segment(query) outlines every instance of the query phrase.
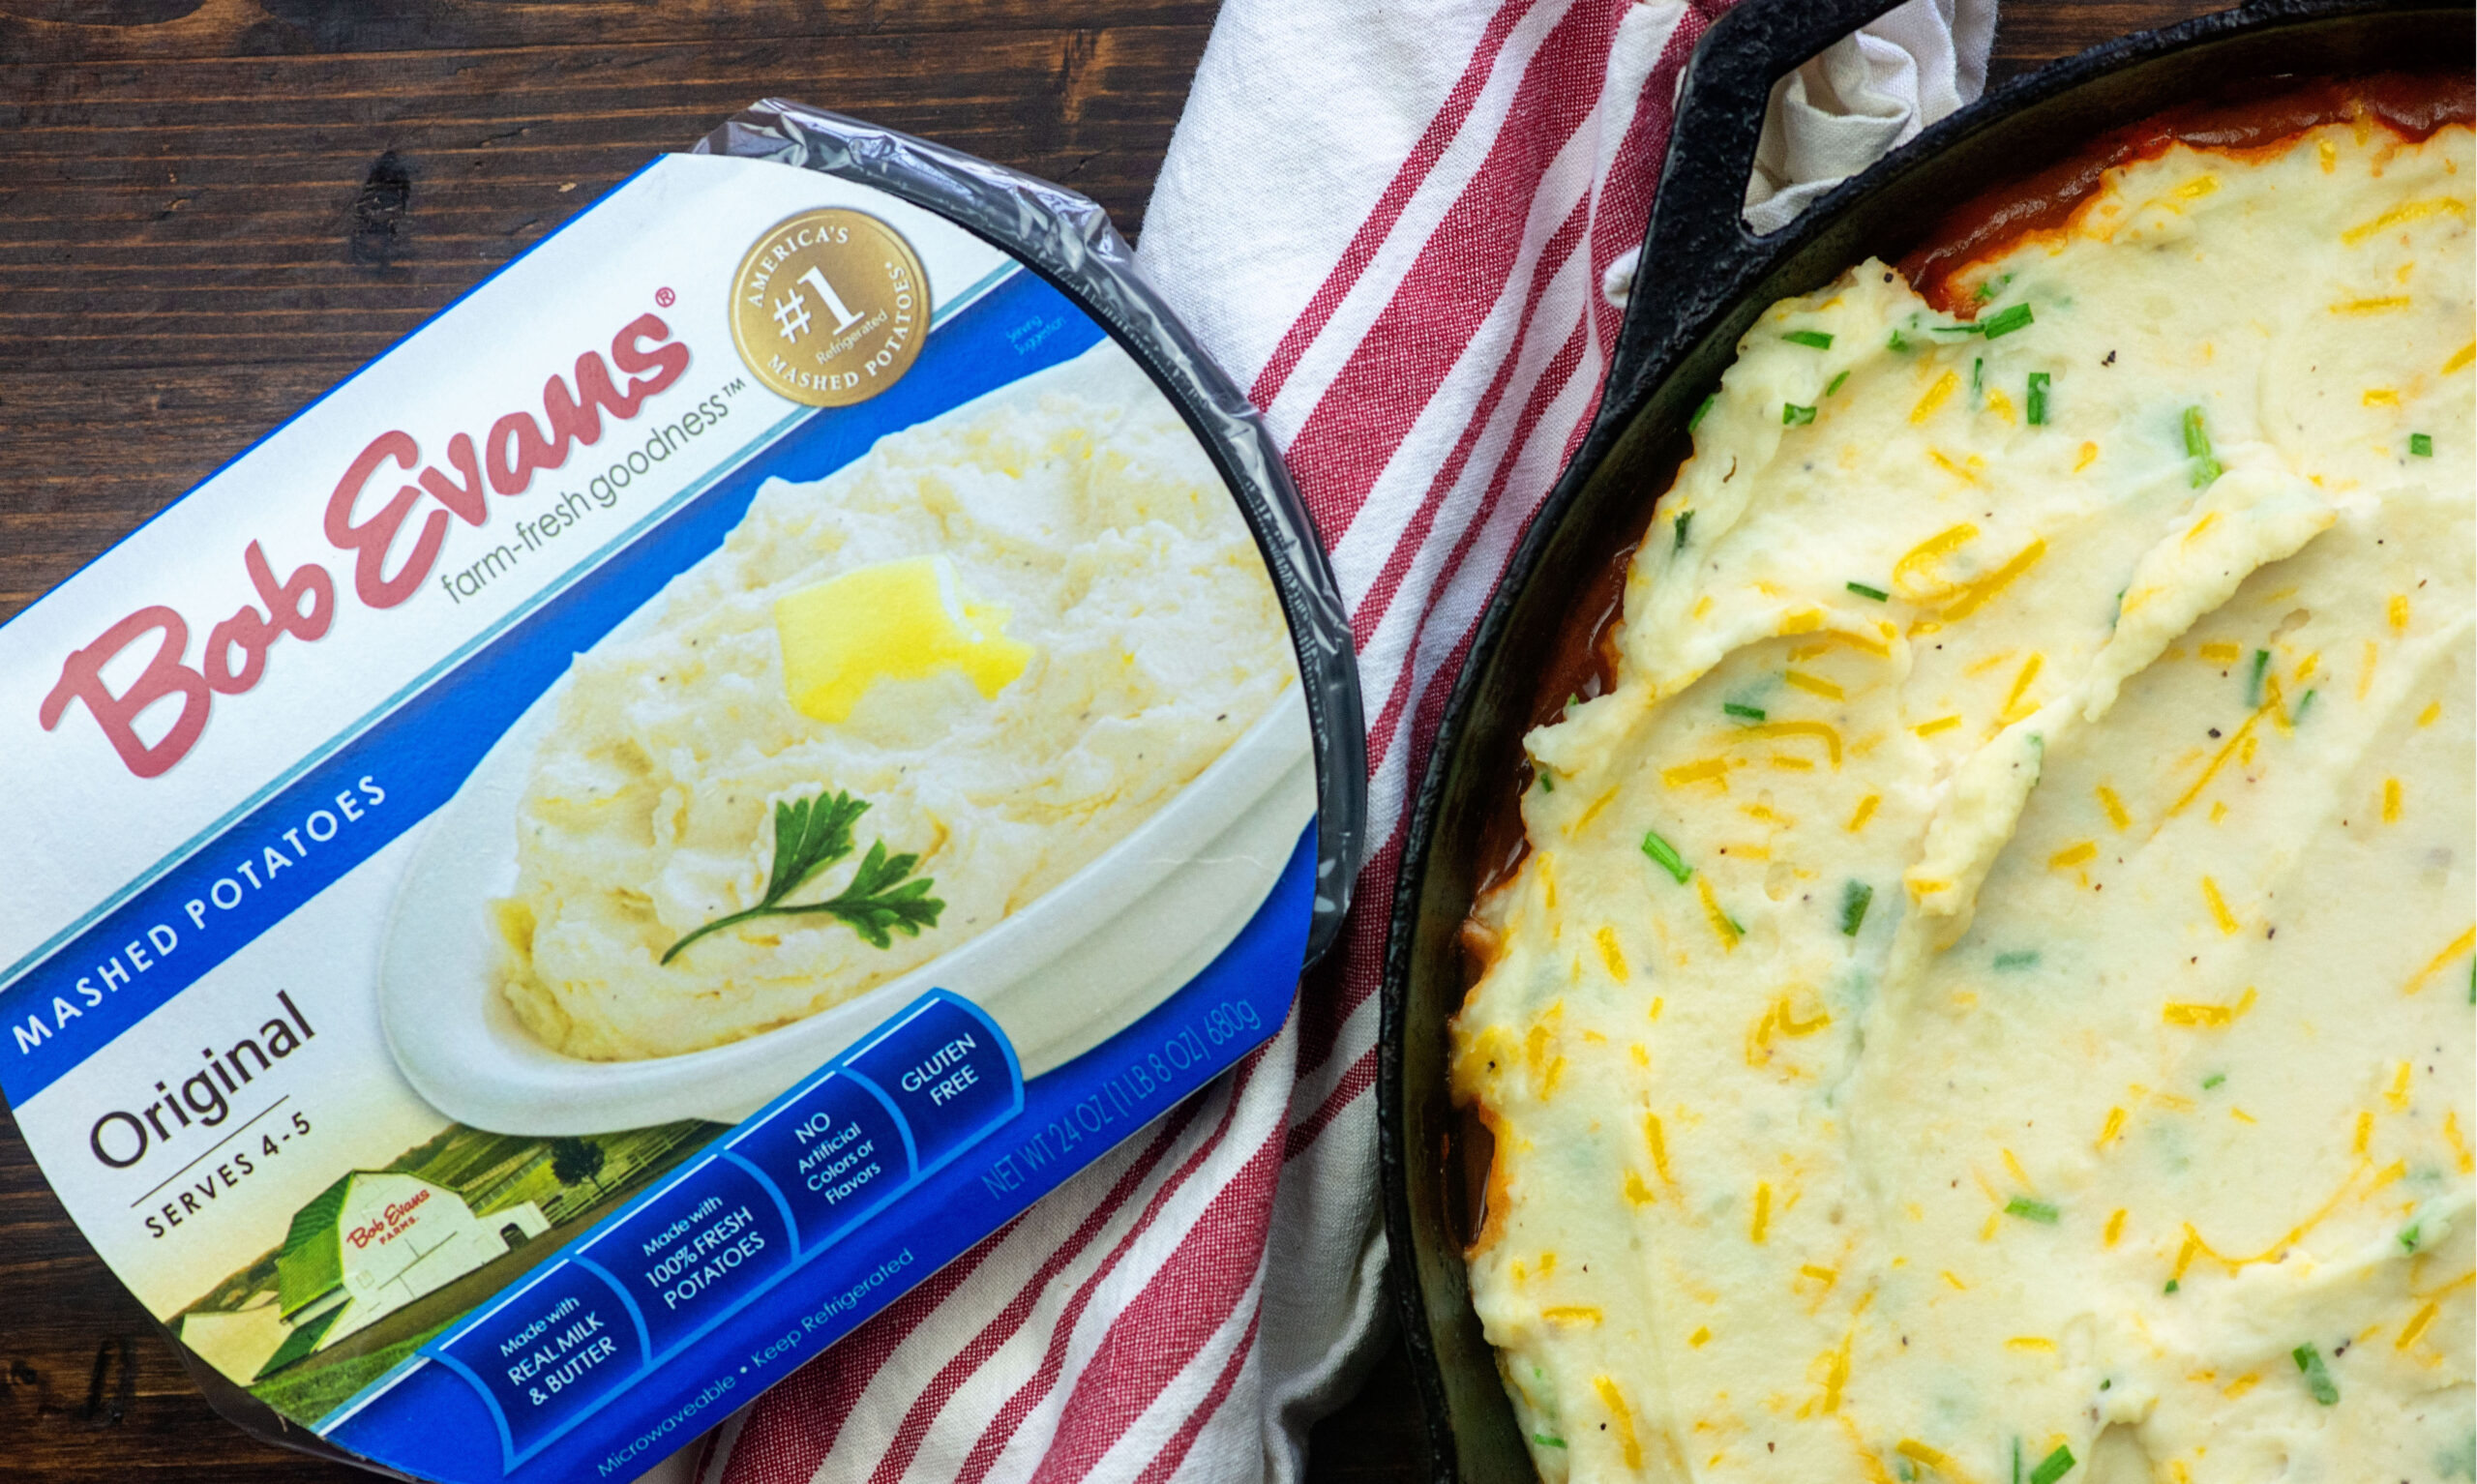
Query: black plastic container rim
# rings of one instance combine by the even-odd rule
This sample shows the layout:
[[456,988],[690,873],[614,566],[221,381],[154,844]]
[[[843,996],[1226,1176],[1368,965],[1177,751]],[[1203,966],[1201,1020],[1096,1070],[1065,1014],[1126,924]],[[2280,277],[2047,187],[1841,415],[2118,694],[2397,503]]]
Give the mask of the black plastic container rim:
[[921,138],[789,100],[761,100],[699,141],[695,153],[767,160],[848,179],[940,216],[1023,263],[1097,321],[1171,401],[1216,466],[1256,539],[1290,628],[1315,749],[1319,799],[1316,886],[1304,964],[1313,964],[1336,941],[1366,849],[1367,783],[1364,724],[1350,620],[1316,528],[1259,413],[1135,268],[1131,252],[1097,203],[1064,188]]
[[[1527,527],[1476,628],[1471,653],[1456,680],[1415,798],[1389,920],[1382,991],[1378,1080],[1380,1153],[1393,1295],[1426,1424],[1432,1478],[1443,1484],[1462,1479],[1453,1425],[1425,1302],[1409,1267],[1418,1240],[1406,1181],[1410,1161],[1435,1159],[1435,1150],[1408,1148],[1405,1125],[1405,1019],[1416,934],[1440,811],[1477,696],[1518,599],[1537,576],[1544,553],[1585,488],[1662,385],[1699,345],[1741,310],[1766,274],[1816,241],[1866,199],[2018,113],[2127,69],[2184,51],[2303,25],[2398,14],[2470,14],[2466,0],[2262,0],[2108,42],[2010,79],[1838,185],[1793,223],[1760,237],[1744,224],[1743,202],[1771,92],[1778,79],[1893,7],[1898,0],[1746,0],[1713,23],[1688,62],[1645,239],[1643,264],[1692,263],[1691,275],[1638,272],[1599,405],[1587,434]],[[2437,61],[2465,67],[2466,55]]]

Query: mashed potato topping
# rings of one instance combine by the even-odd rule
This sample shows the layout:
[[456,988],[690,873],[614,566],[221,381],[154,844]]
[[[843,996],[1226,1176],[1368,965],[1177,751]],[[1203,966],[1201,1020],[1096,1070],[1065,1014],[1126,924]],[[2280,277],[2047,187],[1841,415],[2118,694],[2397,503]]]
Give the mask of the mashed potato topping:
[[1881,262],[1768,312],[1746,337],[1628,574],[1612,689],[1530,735],[1525,863],[1476,907],[1471,935],[1487,965],[1455,1025],[1455,1083],[1496,1140],[1471,1283],[1537,1468],[1546,1479],[2360,1481],[2471,1477],[2472,1038],[2477,1020],[2472,547],[2472,156],[2464,126],[2411,143],[2381,128],[2334,125],[2244,158],[2183,147],[2116,171],[2071,223],[1964,273],[1973,322],[1936,312]]
[[[880,442],[865,457],[818,484],[768,483],[721,549],[672,580],[648,622],[579,656],[521,805],[518,887],[498,907],[509,949],[504,991],[522,1023],[548,1046],[576,1057],[633,1060],[717,1046],[813,1014],[923,964],[1031,903],[1126,834],[1259,719],[1296,676],[1285,621],[1256,546],[1225,485],[1178,414],[1121,351],[1109,344]],[[842,795],[863,804],[848,850],[781,900],[816,904],[866,885],[872,842],[928,882],[905,922],[880,918],[876,934],[831,914],[773,915],[736,923],[663,957],[701,927],[763,903],[775,880],[777,807]]]

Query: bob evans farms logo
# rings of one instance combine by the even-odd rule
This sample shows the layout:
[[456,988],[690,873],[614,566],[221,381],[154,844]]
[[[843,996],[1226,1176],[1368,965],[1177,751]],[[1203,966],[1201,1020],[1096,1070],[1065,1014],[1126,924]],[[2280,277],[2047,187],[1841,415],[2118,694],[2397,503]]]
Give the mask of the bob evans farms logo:
[[373,1243],[383,1245],[412,1230],[421,1209],[428,1202],[433,1191],[426,1187],[404,1202],[388,1203],[378,1219],[352,1228],[345,1235],[356,1250],[365,1250]]
[[[622,422],[636,418],[645,400],[676,383],[690,364],[690,351],[658,316],[647,312],[622,327],[610,342],[609,359],[591,350],[576,358],[572,382],[553,373],[544,385],[541,413],[514,410],[493,422],[479,442],[461,430],[446,441],[444,460],[424,466],[422,447],[406,431],[389,430],[373,439],[348,465],[324,505],[322,532],[329,545],[350,557],[353,594],[367,608],[393,608],[419,591],[439,556],[452,516],[478,529],[492,518],[487,496],[523,494],[537,472],[562,467],[573,444],[594,445],[602,436],[604,413]],[[245,695],[264,676],[270,648],[284,636],[314,642],[329,631],[338,602],[334,576],[314,562],[282,577],[254,539],[241,556],[256,599],[212,625],[192,664],[192,623],[167,605],[141,607],[68,657],[37,718],[45,730],[54,730],[73,702],[84,704],[129,771],[139,778],[158,778],[187,755],[205,727],[215,697]],[[170,727],[151,744],[137,730],[140,715],[167,699],[179,704]],[[117,691],[104,672],[128,673],[120,659],[151,638],[154,650],[133,679]],[[408,478],[390,493],[381,493],[394,469]]]

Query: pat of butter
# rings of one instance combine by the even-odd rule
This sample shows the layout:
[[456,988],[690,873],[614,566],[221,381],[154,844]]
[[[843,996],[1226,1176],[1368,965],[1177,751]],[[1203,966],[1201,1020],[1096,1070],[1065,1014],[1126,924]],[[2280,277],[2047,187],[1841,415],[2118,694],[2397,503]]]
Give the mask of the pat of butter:
[[938,555],[894,560],[853,570],[777,600],[774,610],[788,699],[801,713],[830,725],[844,723],[872,686],[881,679],[918,679],[951,668],[961,671],[985,697],[993,697],[1026,669],[1033,649],[1002,633],[1010,614],[1006,607],[970,603],[963,593],[949,557]]

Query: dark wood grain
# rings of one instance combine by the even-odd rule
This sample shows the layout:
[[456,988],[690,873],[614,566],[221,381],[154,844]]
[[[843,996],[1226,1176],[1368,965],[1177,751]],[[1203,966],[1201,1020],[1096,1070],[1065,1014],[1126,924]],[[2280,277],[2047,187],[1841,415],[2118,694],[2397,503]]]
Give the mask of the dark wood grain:
[[[1210,23],[1210,0],[0,0],[0,620],[16,611],[258,436],[657,153],[681,147],[756,97],[787,95],[870,117],[1077,187],[1133,232]],[[6,1115],[0,1113],[0,1484],[341,1482],[363,1474],[255,1442],[214,1416],[148,1319],[76,1235]],[[1359,1397],[1315,1431],[1312,1475],[1326,1481],[1398,1481],[1417,1474],[1422,1444],[1406,1361],[1397,1344],[1381,1358]],[[2210,7],[2187,0],[2013,0],[1998,36],[1996,74]]]
[[679,149],[756,98],[786,95],[853,112],[1075,186],[1133,230],[1208,31],[1212,7],[1194,0],[928,0],[915,4],[511,4],[458,0],[11,0],[0,8],[0,620],[21,608],[318,392],[365,363],[659,152]]

